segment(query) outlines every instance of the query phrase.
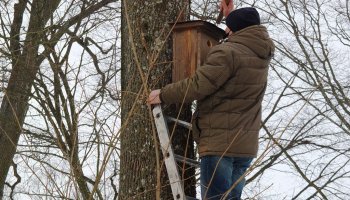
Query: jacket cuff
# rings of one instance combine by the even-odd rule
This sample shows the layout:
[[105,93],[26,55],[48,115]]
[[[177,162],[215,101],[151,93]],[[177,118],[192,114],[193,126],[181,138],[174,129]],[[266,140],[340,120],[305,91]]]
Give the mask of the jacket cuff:
[[165,103],[164,100],[163,95],[162,97],[163,93],[163,89],[162,87],[160,91],[159,98],[161,103]]

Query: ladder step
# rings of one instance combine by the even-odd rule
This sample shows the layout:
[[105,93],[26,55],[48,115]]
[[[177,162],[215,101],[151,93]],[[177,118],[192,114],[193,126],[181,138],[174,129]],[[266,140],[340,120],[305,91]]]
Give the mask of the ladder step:
[[197,161],[192,159],[188,158],[175,154],[174,153],[175,160],[182,162],[184,162],[189,165],[193,167],[199,168],[200,164],[201,163]]
[[192,130],[192,124],[185,121],[184,121],[171,117],[168,116],[166,117],[167,121],[174,122],[190,130]]
[[186,196],[186,200],[199,200],[199,199],[192,197]]

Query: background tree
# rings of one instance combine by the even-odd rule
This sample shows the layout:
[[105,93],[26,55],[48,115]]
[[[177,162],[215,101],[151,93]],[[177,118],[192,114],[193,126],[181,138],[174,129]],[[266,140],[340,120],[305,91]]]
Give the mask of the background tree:
[[[347,166],[349,161],[349,97],[349,63],[348,59],[349,51],[349,1],[336,1],[330,2],[318,0],[312,1],[264,1],[248,0],[246,1],[235,1],[237,8],[245,6],[254,6],[259,10],[263,24],[267,26],[277,48],[271,67],[267,92],[264,103],[264,116],[261,137],[261,157],[248,177],[247,196],[251,198],[265,199],[344,199],[349,195],[346,188],[350,185],[348,177],[350,170]],[[202,9],[198,9],[193,15],[199,18],[204,15],[206,19],[211,19],[211,13],[216,7],[216,2],[207,0],[205,1],[193,1],[192,5]]]
[[[257,167],[250,178],[252,185],[252,191],[262,198],[263,197],[278,199],[282,198],[293,199],[344,199],[349,195],[345,188],[350,185],[348,177],[350,170],[347,166],[349,159],[349,128],[348,124],[349,120],[349,88],[348,63],[344,58],[348,57],[349,48],[347,44],[349,31],[345,31],[348,26],[349,18],[348,2],[340,1],[330,2],[314,0],[316,1],[275,1],[266,3],[258,1],[245,1],[246,5],[253,4],[261,10],[264,25],[268,26],[278,48],[271,66],[270,83],[265,102],[265,108],[263,124],[262,144],[272,140],[274,144],[269,153]],[[268,183],[279,183],[292,186],[281,189]],[[289,190],[293,190],[293,193],[283,194]],[[273,182],[266,180],[274,176]],[[258,185],[262,186],[260,191],[256,189]]]
[[[34,190],[36,195],[41,195],[65,198],[82,198],[87,199],[92,197],[99,183],[100,168],[102,160],[94,161],[96,171],[90,170],[87,174],[83,171],[83,167],[90,166],[89,156],[100,158],[103,154],[104,146],[109,146],[101,141],[103,130],[98,130],[106,125],[99,113],[108,96],[108,88],[110,81],[114,79],[117,72],[115,66],[117,53],[115,37],[92,37],[94,29],[103,27],[105,20],[114,20],[117,12],[107,7],[114,0],[92,1],[71,1],[21,0],[16,3],[12,1],[1,1],[1,61],[7,69],[1,72],[10,77],[8,82],[4,83],[4,88],[0,113],[0,156],[0,196],[3,196],[4,187],[7,174],[12,163],[15,181],[10,177],[6,184],[11,191],[4,195],[12,198],[15,193],[15,186],[22,181],[31,181],[29,177],[22,178],[18,170],[29,171],[39,184]],[[72,64],[78,60],[71,55],[76,52],[82,53],[80,63]],[[14,163],[12,160],[16,151],[18,144],[20,148]],[[32,188],[35,184],[28,184],[31,190],[22,192],[31,195]],[[67,184],[75,186],[76,192],[68,187],[61,187]],[[24,166],[17,167],[16,161],[25,162]],[[93,127],[84,118],[90,116]],[[23,125],[27,116],[27,122],[25,128]],[[88,185],[94,186],[92,192]],[[87,82],[91,88],[83,85]],[[19,137],[24,136],[19,144]],[[104,42],[103,47],[98,42]],[[93,134],[83,134],[89,131]],[[101,192],[97,195],[102,198]],[[110,120],[109,116],[104,120]],[[96,85],[92,84],[94,79]],[[94,103],[94,108],[90,107]]]

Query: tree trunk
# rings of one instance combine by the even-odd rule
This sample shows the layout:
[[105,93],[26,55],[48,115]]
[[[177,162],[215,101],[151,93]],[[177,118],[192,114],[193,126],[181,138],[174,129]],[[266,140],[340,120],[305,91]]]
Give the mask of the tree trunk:
[[[122,75],[121,79],[122,89],[122,124],[123,130],[121,136],[120,178],[119,199],[156,199],[160,197],[163,199],[173,199],[167,177],[164,164],[162,165],[161,178],[161,188],[157,188],[157,154],[161,155],[157,142],[157,138],[154,134],[152,124],[153,118],[145,101],[150,90],[158,88],[166,84],[171,82],[171,67],[172,53],[171,38],[167,37],[170,30],[168,23],[177,21],[178,16],[180,21],[185,20],[188,15],[188,1],[180,0],[165,0],[161,1],[147,0],[137,0],[133,1],[124,1],[122,7]],[[187,142],[187,132],[182,132],[186,137],[177,137],[175,150],[184,152]],[[186,151],[193,155],[193,147]],[[170,113],[174,114],[175,110],[171,109]],[[187,111],[187,119],[190,114]],[[195,171],[190,175],[193,177]],[[192,190],[194,193],[194,184]]]

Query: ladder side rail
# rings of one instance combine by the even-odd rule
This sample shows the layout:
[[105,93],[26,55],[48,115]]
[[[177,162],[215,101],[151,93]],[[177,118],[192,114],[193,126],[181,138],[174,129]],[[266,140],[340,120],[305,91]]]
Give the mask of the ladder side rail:
[[169,179],[174,199],[175,200],[185,200],[186,198],[184,191],[184,189],[180,176],[178,172],[177,165],[175,159],[173,150],[170,142],[171,142],[169,138],[169,133],[167,123],[165,119],[160,105],[156,105],[153,109],[153,115],[155,122],[161,148]]

